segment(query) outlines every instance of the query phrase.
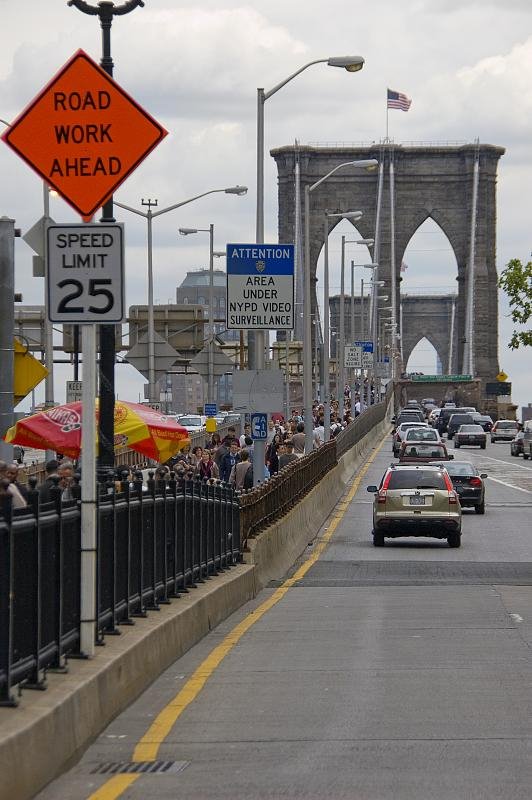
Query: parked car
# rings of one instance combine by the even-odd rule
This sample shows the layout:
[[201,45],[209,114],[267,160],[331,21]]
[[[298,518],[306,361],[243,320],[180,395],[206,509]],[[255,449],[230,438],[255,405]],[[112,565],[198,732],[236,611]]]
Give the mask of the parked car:
[[402,466],[393,465],[386,470],[379,487],[373,485],[367,487],[367,491],[374,494],[373,513],[373,544],[378,547],[384,545],[385,537],[416,536],[424,536],[446,539],[450,547],[461,547],[461,507],[450,477],[446,469],[442,465]]
[[478,446],[482,449],[486,449],[487,439],[487,435],[480,425],[476,424],[464,424],[466,425],[461,425],[454,435],[454,447],[457,449],[464,445],[469,445]]
[[443,442],[424,442],[420,441],[414,442],[410,442],[403,441],[398,454],[400,464],[405,463],[428,463],[435,460],[444,461],[453,460],[454,456],[448,453],[446,446]]
[[472,415],[475,424],[481,425],[484,431],[488,433],[490,432],[493,426],[493,421],[491,417],[487,415],[480,414],[479,412],[473,412]]
[[528,460],[529,456],[529,452],[525,452],[524,444],[525,446],[525,430],[518,432],[515,437],[510,444],[510,452],[511,456],[518,457],[519,455],[523,455],[524,460]]
[[473,507],[477,514],[485,514],[485,488],[484,479],[488,477],[486,473],[480,473],[477,467],[470,462],[458,461],[453,461],[444,465],[451,479],[454,488],[458,495],[462,508],[467,507]]
[[420,423],[417,419],[416,421],[402,422],[392,434],[392,448],[394,457],[397,457],[401,444],[405,437],[408,430],[412,429],[429,428],[428,423]]
[[491,433],[491,442],[493,443],[499,441],[510,441],[514,439],[519,430],[518,423],[513,420],[497,420],[493,426]]

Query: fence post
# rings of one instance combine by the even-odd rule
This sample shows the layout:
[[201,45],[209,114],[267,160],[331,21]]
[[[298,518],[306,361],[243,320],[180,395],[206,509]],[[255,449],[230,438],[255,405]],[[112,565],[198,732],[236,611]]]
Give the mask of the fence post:
[[139,597],[139,609],[131,616],[140,617],[146,617],[147,613],[144,603],[144,529],[143,518],[144,514],[143,509],[143,478],[141,470],[136,470],[134,477],[134,490],[137,496],[139,504],[139,523],[138,527],[139,533],[139,557],[138,576],[137,589]]
[[55,528],[55,547],[56,559],[55,582],[55,637],[57,651],[53,666],[49,669],[53,672],[67,672],[66,662],[62,655],[63,600],[63,573],[64,569],[63,558],[62,501],[62,494],[63,490],[59,485],[59,476],[52,476],[53,485],[50,490],[50,496],[54,506],[56,515]]
[[13,543],[12,520],[12,496],[6,492],[0,498],[0,654],[0,678],[4,678],[0,682],[0,706],[9,707],[14,707],[19,704],[11,692],[11,674],[13,638],[13,600],[14,596],[13,575]]
[[32,509],[34,520],[34,544],[35,564],[36,568],[33,586],[35,601],[35,606],[32,623],[33,628],[32,635],[35,658],[35,666],[28,680],[23,686],[28,689],[46,690],[46,680],[41,674],[40,662],[41,640],[42,611],[41,606],[41,544],[39,494],[36,489],[37,481],[36,477],[31,477],[28,482],[30,486],[28,493],[28,507]]
[[123,625],[135,625],[131,612],[130,588],[131,570],[131,492],[129,476],[128,472],[124,470],[121,474],[121,491],[124,493],[127,507],[127,529],[126,564],[126,617],[119,623]]

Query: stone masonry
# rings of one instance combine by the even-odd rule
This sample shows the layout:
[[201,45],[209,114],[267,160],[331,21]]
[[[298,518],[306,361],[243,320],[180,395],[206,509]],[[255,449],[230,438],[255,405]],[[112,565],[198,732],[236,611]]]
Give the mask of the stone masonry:
[[[299,157],[301,176],[301,219],[304,226],[303,190],[339,164],[353,160],[375,158],[385,163],[381,226],[381,247],[379,279],[385,281],[384,293],[391,295],[389,162],[393,157],[395,173],[396,290],[399,308],[400,278],[399,267],[410,239],[425,220],[430,217],[440,226],[448,238],[456,258],[458,288],[455,319],[456,343],[452,371],[462,372],[466,297],[466,268],[469,257],[474,163],[478,148],[480,160],[476,236],[474,305],[474,359],[476,376],[491,381],[499,371],[498,360],[497,277],[495,259],[496,227],[496,182],[498,161],[505,149],[494,145],[431,146],[405,146],[388,143],[368,146],[325,148],[300,145],[277,148],[271,151],[278,168],[279,223],[279,241],[294,242],[295,195],[294,172],[296,153]],[[324,212],[363,210],[363,217],[355,226],[364,238],[374,238],[378,182],[378,173],[367,173],[352,167],[337,172],[310,195],[310,257],[313,282],[312,314],[316,305],[315,281],[317,261],[324,243]],[[413,347],[424,335],[433,343],[445,363],[440,343],[450,336],[449,316],[442,315],[429,324],[419,322],[419,330],[412,332],[408,347]],[[330,232],[338,222],[330,221]]]

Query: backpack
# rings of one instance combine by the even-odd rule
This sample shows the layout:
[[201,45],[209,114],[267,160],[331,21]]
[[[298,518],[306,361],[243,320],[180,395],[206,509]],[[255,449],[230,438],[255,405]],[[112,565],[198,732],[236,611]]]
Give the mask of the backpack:
[[253,469],[251,463],[245,474],[243,484],[243,489],[253,489]]

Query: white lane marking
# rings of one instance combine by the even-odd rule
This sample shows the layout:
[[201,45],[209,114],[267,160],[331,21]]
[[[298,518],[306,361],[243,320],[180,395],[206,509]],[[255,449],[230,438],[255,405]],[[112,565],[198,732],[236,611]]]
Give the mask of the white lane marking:
[[532,495],[532,491],[511,484],[501,480],[492,476],[488,476],[487,480],[488,479],[503,485],[509,488],[524,492]]
[[524,621],[523,618],[523,617],[516,613],[510,613],[510,616],[514,621],[519,623]]
[[[478,451],[471,451],[471,455],[479,455],[483,459],[494,461],[503,464],[508,467],[515,467],[526,470],[532,473],[532,467],[524,466],[523,464],[516,462],[511,462],[496,458],[485,455]],[[453,454],[456,453],[456,448],[453,447],[448,449],[453,451]],[[460,455],[466,455],[462,450]]]

